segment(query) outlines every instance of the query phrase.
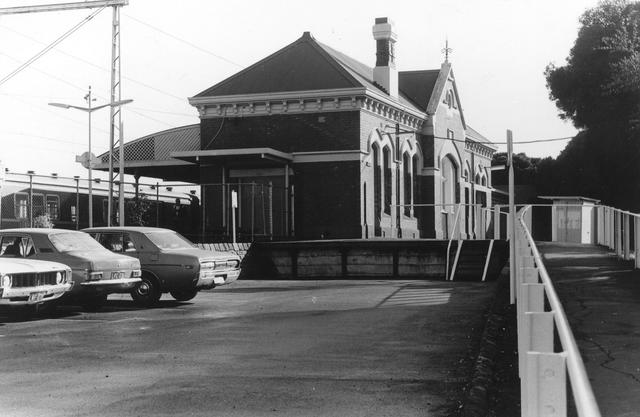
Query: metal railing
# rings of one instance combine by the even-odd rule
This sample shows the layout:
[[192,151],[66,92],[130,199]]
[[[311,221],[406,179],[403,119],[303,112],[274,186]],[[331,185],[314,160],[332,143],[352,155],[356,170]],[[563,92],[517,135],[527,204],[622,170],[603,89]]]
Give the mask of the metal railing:
[[633,213],[607,206],[600,205],[596,207],[597,226],[597,244],[611,248],[619,258],[625,260],[634,260],[634,267],[640,270],[640,214]]
[[[456,234],[457,229],[458,221],[460,215],[462,204],[458,204],[456,208],[454,220],[452,228],[452,232],[450,234],[447,248],[446,259],[446,274],[445,279],[450,281],[450,269],[449,265],[450,253],[451,246],[455,236],[457,236],[457,249],[456,256],[452,267],[452,271],[454,274],[459,257],[461,246],[460,241],[462,233],[459,230]],[[451,280],[453,277],[451,275]]]
[[[493,230],[493,239],[500,239],[500,235],[501,215],[506,217],[509,213],[501,211],[502,206],[484,207],[480,204],[452,203],[448,204],[411,204],[412,211],[414,207],[441,207],[445,216],[453,215],[453,222],[450,228],[448,220],[442,222],[441,227],[443,234],[443,238],[448,240],[445,262],[445,280],[453,280],[455,273],[462,245],[462,241],[467,240],[485,240],[490,230],[491,222],[494,221]],[[489,248],[483,272],[483,281],[488,268],[489,260],[493,246],[493,242],[491,242]],[[450,263],[451,247],[454,240],[457,242],[456,253],[452,266]],[[448,207],[455,207],[455,212],[446,211]],[[463,216],[463,209],[468,211]],[[506,237],[506,229],[504,233]],[[463,220],[460,219],[462,215]]]
[[[581,356],[566,316],[530,231],[527,226],[526,216],[531,207],[530,205],[519,211],[516,229],[516,286],[519,364],[519,372],[521,383],[521,417],[556,416],[566,416],[567,412],[567,372],[577,412],[580,417],[601,417]],[[561,348],[560,352],[554,352],[554,329],[557,333]],[[613,241],[618,235],[610,232]],[[545,312],[546,303],[551,308]]]

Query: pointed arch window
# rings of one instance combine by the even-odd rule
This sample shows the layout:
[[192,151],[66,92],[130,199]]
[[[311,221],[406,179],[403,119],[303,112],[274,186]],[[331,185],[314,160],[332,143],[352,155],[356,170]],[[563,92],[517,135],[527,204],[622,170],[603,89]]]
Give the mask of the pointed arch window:
[[458,189],[457,167],[453,161],[448,157],[443,158],[441,165],[442,167],[442,182],[441,195],[443,207],[443,210],[448,211],[454,211],[454,204],[459,202]]
[[380,215],[382,207],[382,170],[380,158],[380,152],[379,148],[377,144],[373,144],[372,147],[373,154],[374,176],[374,214],[377,220]]
[[391,156],[391,152],[389,147],[383,147],[383,175],[384,197],[384,213],[391,214],[392,188]]
[[403,176],[404,184],[403,182],[404,205],[404,212],[405,216],[411,216],[411,205],[413,204],[412,195],[412,184],[413,182],[411,166],[411,159],[408,153],[405,152],[403,155]]
[[418,174],[419,158],[417,154],[412,157],[412,177],[413,181],[412,182],[413,189],[412,196],[412,204],[416,204],[416,201],[420,202],[419,194],[418,179]]

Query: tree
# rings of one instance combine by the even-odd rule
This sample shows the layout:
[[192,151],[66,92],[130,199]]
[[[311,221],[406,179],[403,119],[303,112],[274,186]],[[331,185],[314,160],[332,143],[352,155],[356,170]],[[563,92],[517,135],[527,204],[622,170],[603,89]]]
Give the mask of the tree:
[[126,224],[130,225],[141,226],[145,226],[148,222],[148,214],[151,204],[146,195],[141,194],[126,202]]
[[49,213],[44,214],[33,217],[33,227],[38,228],[51,228],[55,227],[50,217]]
[[640,64],[640,2],[629,3],[624,0],[611,0],[601,2],[598,6],[585,12],[580,20],[581,26],[574,46],[571,50],[566,65],[559,67],[549,63],[545,72],[550,97],[561,111],[561,117],[572,121],[577,128],[591,128],[620,123],[625,124],[632,120],[637,119],[640,113]]
[[581,26],[576,41],[564,66],[547,65],[545,74],[550,96],[561,112],[561,117],[572,122],[581,131],[567,146],[554,162],[545,164],[547,180],[553,181],[545,187],[554,189],[556,194],[579,194],[600,199],[605,203],[627,209],[640,210],[640,170],[638,162],[640,155],[640,3],[621,0],[607,0],[586,11],[580,19]]
[[[515,183],[521,185],[534,185],[537,172],[537,165],[541,158],[530,158],[524,153],[513,154],[514,178]],[[497,170],[492,173],[492,182],[495,184],[508,184],[508,170]],[[505,152],[495,153],[492,160],[492,165],[506,165],[507,161],[507,153]]]

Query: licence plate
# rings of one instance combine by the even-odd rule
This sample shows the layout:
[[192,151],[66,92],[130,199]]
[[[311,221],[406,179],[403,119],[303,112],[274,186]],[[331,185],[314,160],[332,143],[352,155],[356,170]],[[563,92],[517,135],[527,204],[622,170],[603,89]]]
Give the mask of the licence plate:
[[224,284],[226,277],[226,275],[219,275],[214,277],[214,283],[217,284]]
[[37,301],[41,301],[46,293],[47,292],[34,292],[29,294],[29,300],[30,302]]
[[125,277],[125,273],[122,271],[118,271],[116,272],[112,272],[111,275],[111,279],[122,279]]

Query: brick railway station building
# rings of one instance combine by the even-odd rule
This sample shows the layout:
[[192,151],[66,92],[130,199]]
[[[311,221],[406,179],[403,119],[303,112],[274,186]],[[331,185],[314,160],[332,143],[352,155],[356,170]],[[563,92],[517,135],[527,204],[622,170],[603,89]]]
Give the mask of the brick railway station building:
[[[264,192],[259,202],[246,189],[268,186],[270,232],[272,237],[303,240],[329,238],[447,238],[452,230],[457,203],[490,206],[492,199],[490,160],[497,147],[466,124],[451,64],[445,61],[438,70],[397,71],[395,53],[396,34],[389,18],[378,18],[372,28],[376,49],[376,66],[372,68],[316,40],[308,31],[291,44],[189,99],[199,113],[200,123],[153,134],[125,144],[125,171],[129,174],[197,183],[202,186],[201,200],[205,206],[203,232],[215,236],[230,235],[231,189],[239,191],[238,212],[239,230],[246,228],[249,216],[255,223],[257,211],[265,221]],[[473,235],[476,206],[467,206],[460,218],[466,234]],[[105,168],[108,156],[103,154],[101,167]]]

